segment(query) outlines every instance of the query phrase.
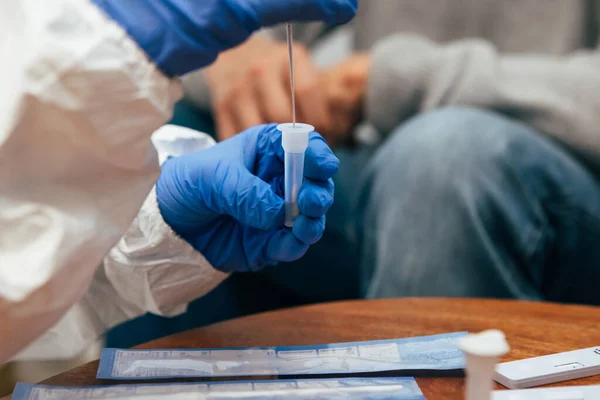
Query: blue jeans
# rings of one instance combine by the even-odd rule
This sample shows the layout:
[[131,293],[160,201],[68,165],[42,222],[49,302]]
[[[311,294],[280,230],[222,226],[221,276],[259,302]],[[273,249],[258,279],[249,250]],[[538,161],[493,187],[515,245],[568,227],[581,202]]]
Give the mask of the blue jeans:
[[597,177],[565,150],[531,128],[490,112],[458,108],[439,110],[417,117],[400,127],[369,162],[359,195],[358,224],[363,294],[368,297],[413,296],[459,296],[527,299],[600,304],[600,253],[596,250],[600,242],[600,187]]
[[[246,304],[263,284],[277,297],[284,292],[291,299],[284,305],[362,297],[442,296],[512,298],[600,304],[600,252],[594,251],[600,242],[600,185],[596,176],[564,149],[529,127],[492,112],[461,108],[447,108],[419,115],[401,125],[377,148],[364,147],[353,151],[337,151],[342,165],[336,179],[336,198],[323,239],[301,260],[256,274],[240,274],[221,286],[237,285],[235,291],[220,289],[224,296],[237,296],[239,304]],[[214,304],[231,304],[231,299],[216,300],[215,295],[195,301],[193,323],[200,325],[214,310]],[[276,308],[282,305],[276,301],[259,309]],[[238,315],[237,310],[230,310],[229,318]]]

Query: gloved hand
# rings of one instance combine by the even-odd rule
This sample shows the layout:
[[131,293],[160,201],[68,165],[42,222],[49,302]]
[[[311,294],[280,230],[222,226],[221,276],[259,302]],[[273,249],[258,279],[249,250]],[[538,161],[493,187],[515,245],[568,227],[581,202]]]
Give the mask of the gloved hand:
[[353,17],[357,8],[357,0],[92,0],[112,18],[121,25],[159,67],[169,76],[182,75],[212,63],[220,52],[240,44],[261,27],[268,27],[279,23],[296,21],[301,22],[322,20],[330,24],[345,23]]
[[159,209],[165,221],[180,236],[206,257],[215,268],[224,272],[245,271],[255,271],[282,261],[293,261],[303,256],[310,246],[319,240],[325,228],[325,214],[333,202],[334,185],[331,178],[338,170],[339,162],[322,137],[316,133],[311,133],[305,156],[305,176],[298,197],[299,214],[292,229],[284,227],[283,174],[284,170],[281,134],[274,125],[262,125],[250,129],[209,149],[169,159],[164,163],[156,188]]

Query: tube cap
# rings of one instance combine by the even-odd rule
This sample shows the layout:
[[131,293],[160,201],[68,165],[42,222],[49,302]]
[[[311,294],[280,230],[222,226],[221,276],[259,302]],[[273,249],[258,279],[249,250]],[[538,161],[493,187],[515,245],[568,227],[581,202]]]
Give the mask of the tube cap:
[[308,124],[298,123],[295,124],[291,123],[278,124],[277,129],[282,132],[282,145],[285,152],[292,153],[301,153],[305,152],[308,146],[308,134],[314,130],[314,127]]

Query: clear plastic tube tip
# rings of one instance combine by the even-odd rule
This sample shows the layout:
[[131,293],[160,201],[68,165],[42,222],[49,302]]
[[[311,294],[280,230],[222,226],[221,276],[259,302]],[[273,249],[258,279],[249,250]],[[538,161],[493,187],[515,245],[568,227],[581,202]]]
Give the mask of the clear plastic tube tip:
[[308,124],[296,123],[285,123],[278,125],[277,129],[282,132],[282,144],[284,151],[284,182],[285,222],[285,226],[292,227],[295,220],[299,214],[297,202],[299,191],[303,181],[305,152],[308,146],[309,133],[314,131],[314,127]]

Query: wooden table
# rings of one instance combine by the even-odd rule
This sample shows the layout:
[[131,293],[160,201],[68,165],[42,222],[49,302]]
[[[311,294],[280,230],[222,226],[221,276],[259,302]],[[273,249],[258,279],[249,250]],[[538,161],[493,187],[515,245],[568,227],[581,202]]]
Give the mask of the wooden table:
[[[512,348],[505,360],[512,360],[600,345],[600,308],[527,302],[463,299],[384,299],[386,300],[355,301],[316,305],[260,314],[181,333],[148,343],[138,348],[205,347],[232,347],[317,344],[324,343],[408,337],[466,330],[475,332],[491,328],[503,330]],[[464,377],[419,377],[417,381],[428,399],[462,399]],[[107,383],[95,379],[98,362],[93,362],[46,380],[42,383],[56,385],[90,385]],[[600,376],[562,383],[562,385],[600,384]]]

